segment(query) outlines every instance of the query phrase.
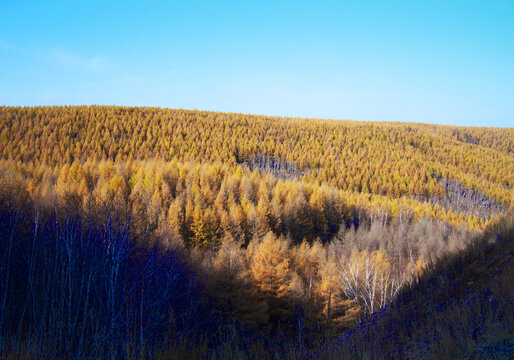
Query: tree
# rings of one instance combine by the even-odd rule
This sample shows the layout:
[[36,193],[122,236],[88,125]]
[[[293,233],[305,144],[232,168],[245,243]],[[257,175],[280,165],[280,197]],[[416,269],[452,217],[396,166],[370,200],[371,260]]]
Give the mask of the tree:
[[169,208],[167,220],[168,221],[168,225],[173,232],[178,235],[183,239],[185,239],[187,234],[186,233],[185,210],[185,205],[184,194],[180,194],[171,204]]
[[235,315],[247,323],[257,325],[264,325],[268,323],[269,314],[267,301],[259,296],[258,289],[253,282],[252,277],[249,273],[244,253],[240,245],[229,234],[222,239],[220,247],[214,256],[211,269],[209,269],[210,274],[208,284],[210,288],[219,300],[220,306],[230,315]]
[[270,315],[274,318],[282,318],[289,313],[287,302],[287,297],[293,285],[293,277],[290,268],[289,245],[283,237],[277,238],[272,232],[268,232],[262,239],[255,238],[249,245],[247,255],[250,265],[250,272],[262,296],[267,299],[270,305]]
[[216,245],[219,239],[220,235],[220,229],[216,219],[213,214],[211,210],[208,209],[204,211],[198,203],[194,208],[191,229],[193,234],[192,243],[195,246],[199,247],[203,247],[209,244]]
[[343,290],[337,258],[334,253],[328,252],[325,259],[320,263],[320,276],[321,278],[318,291],[322,306],[320,321],[330,327],[334,327],[339,328],[348,326],[357,322],[361,308],[355,300],[347,297]]

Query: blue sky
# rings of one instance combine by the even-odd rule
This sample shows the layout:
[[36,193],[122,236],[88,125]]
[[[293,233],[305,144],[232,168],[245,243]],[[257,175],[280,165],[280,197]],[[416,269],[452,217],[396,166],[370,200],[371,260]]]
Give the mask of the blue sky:
[[383,121],[406,121],[479,126],[514,126],[514,1],[299,1],[148,1],[133,3],[126,1],[48,1],[0,0],[0,105],[43,105],[92,104],[154,106],[287,116]]

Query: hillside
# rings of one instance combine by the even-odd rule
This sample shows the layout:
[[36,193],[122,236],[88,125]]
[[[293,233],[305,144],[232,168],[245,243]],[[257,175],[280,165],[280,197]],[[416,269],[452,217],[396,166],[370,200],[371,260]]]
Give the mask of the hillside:
[[388,308],[374,315],[346,335],[328,351],[321,351],[318,358],[359,358],[376,359],[403,358],[504,359],[511,359],[514,352],[514,296],[513,292],[514,270],[514,220],[510,218],[494,226],[460,252],[446,256],[431,266],[415,284],[405,289]]
[[[309,119],[271,118],[260,116],[151,108],[132,108],[93,106],[85,107],[0,108],[0,155],[3,159],[38,166],[60,167],[77,161],[81,164],[88,160],[94,162],[105,160],[120,162],[136,160],[154,160],[188,162],[207,164],[222,163],[234,170],[240,164],[245,164],[260,153],[280,161],[286,161],[294,165],[299,179],[308,184],[324,184],[345,191],[383,196],[373,200],[391,208],[391,199],[417,199],[415,206],[424,215],[433,215],[457,224],[465,223],[472,228],[482,228],[489,217],[504,212],[513,205],[514,183],[514,129],[470,128],[416,124],[345,122]],[[445,186],[447,179],[462,187],[466,201],[452,201],[451,192]]]
[[[36,357],[160,358],[165,357],[231,358],[230,353],[246,358],[310,358],[366,357],[370,350],[383,349],[383,358],[414,357],[423,342],[427,344],[430,357],[441,357],[443,349],[452,347],[480,357],[482,344],[497,353],[511,348],[504,335],[512,333],[512,271],[512,212],[514,208],[514,129],[283,118],[183,110],[97,106],[0,108],[0,353]],[[459,322],[464,339],[450,325]],[[386,340],[380,333],[396,334]],[[432,321],[442,328],[430,328]],[[491,295],[501,303],[490,302]]]
[[[227,293],[221,305],[233,307],[229,313],[220,311],[217,295],[213,298],[202,285],[201,275],[183,262],[184,253],[137,246],[130,238],[129,229],[109,220],[103,223],[84,223],[85,219],[68,217],[63,214],[36,214],[26,210],[32,208],[27,198],[13,202],[13,198],[2,192],[0,196],[0,216],[1,292],[2,356],[7,359],[86,358],[91,356],[109,358],[200,359],[390,359],[447,358],[470,359],[510,359],[513,351],[514,317],[512,285],[514,228],[512,219],[503,219],[460,251],[442,257],[409,285],[404,287],[390,304],[347,330],[320,334],[311,330],[302,323],[307,318],[297,317],[292,320],[301,332],[293,331],[284,323],[282,329],[249,328],[233,319],[238,301],[244,299],[248,314],[266,315],[266,309],[257,299],[251,283],[239,277],[239,292],[248,292],[246,296],[233,298],[233,283],[228,277],[238,275],[227,271],[216,281]],[[225,253],[223,260],[233,261],[238,258]],[[210,276],[220,276],[215,271]]]

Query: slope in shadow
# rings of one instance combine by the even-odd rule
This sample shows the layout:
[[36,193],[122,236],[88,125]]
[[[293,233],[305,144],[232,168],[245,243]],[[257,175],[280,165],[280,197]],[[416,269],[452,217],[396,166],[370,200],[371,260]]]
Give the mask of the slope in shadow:
[[341,338],[337,346],[330,351],[322,350],[318,357],[326,359],[339,358],[363,358],[374,359],[407,358],[411,359],[426,358],[447,358],[480,359],[485,358],[506,359],[511,358],[514,348],[514,298],[513,294],[514,268],[512,261],[514,253],[514,219],[510,218],[496,224],[463,250],[457,253],[445,256],[430,267],[417,283],[403,291],[392,306],[374,315]]

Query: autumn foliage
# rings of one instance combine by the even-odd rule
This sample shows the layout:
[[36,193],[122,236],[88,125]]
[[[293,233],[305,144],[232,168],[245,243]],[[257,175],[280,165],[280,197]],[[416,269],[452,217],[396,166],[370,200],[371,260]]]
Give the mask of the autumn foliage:
[[[333,333],[346,329],[391,304],[404,288],[416,284],[427,268],[439,258],[463,248],[469,240],[511,212],[514,207],[514,133],[513,129],[469,128],[416,124],[355,122],[283,118],[168,109],[85,106],[71,107],[0,108],[0,191],[14,208],[30,208],[32,214],[65,222],[68,217],[80,218],[83,224],[103,224],[108,218],[131,229],[125,234],[137,249],[156,248],[179,256],[212,298],[212,310],[222,318],[231,317],[253,329],[304,328],[314,334]],[[137,284],[138,291],[145,291],[142,282]]]

